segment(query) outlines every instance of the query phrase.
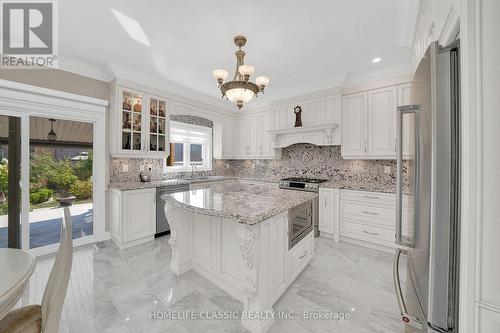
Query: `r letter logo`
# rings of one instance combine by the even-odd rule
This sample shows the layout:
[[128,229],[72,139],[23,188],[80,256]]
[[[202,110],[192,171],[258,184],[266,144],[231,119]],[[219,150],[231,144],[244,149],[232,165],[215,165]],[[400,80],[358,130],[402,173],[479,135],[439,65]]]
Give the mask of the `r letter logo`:
[[55,4],[52,0],[26,2],[7,0],[0,0],[2,15],[2,35],[1,47],[2,53],[0,66],[4,68],[14,68],[18,69],[27,68],[38,68],[57,67],[57,29],[55,17]]

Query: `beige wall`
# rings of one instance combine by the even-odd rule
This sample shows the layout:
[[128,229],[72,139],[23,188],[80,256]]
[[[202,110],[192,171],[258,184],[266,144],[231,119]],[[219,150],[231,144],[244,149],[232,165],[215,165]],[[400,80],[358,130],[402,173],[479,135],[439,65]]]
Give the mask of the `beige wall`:
[[68,92],[86,96],[98,98],[107,100],[109,97],[109,83],[102,81],[55,69],[41,69],[25,70],[5,69],[0,71],[0,79],[8,80],[37,86],[46,88]]

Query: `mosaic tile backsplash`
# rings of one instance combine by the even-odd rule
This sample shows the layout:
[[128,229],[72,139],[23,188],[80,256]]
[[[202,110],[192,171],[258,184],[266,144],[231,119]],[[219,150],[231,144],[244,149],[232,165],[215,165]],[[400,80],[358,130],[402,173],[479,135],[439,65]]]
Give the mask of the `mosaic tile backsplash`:
[[[200,171],[196,175],[217,175],[236,176],[275,181],[287,177],[303,177],[318,178],[339,181],[368,182],[375,182],[389,186],[396,186],[396,162],[392,160],[345,160],[341,158],[341,146],[317,146],[309,144],[298,144],[284,148],[282,152],[282,158],[278,160],[213,160],[213,170],[208,172]],[[164,173],[163,159],[111,159],[110,182],[116,182],[137,181],[141,163],[147,171],[150,164],[152,168],[150,173],[153,180],[177,178],[191,176],[189,172],[174,173],[170,172]],[[129,172],[121,172],[124,163],[128,164]],[[384,166],[390,167],[390,173],[384,173]],[[405,168],[403,174],[404,179],[407,184],[407,176]]]

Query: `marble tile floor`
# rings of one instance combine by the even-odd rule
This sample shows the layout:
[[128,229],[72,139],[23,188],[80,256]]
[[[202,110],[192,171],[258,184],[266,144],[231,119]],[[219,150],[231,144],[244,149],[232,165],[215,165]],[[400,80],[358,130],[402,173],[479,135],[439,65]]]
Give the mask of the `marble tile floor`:
[[[93,246],[75,249],[73,267],[60,325],[60,332],[82,333],[95,332],[151,333],[160,332],[204,332],[247,332],[241,325],[239,319],[202,320],[181,318],[171,319],[151,319],[151,312],[175,311],[179,314],[195,311],[210,313],[217,311],[242,311],[242,304],[222,290],[192,270],[177,278],[169,269],[171,251],[167,236],[126,250],[118,250],[112,242],[107,242],[105,248],[99,250]],[[277,302],[274,308],[281,313],[294,314],[297,319],[276,319],[269,332],[399,333],[404,330],[398,319],[397,305],[392,285],[392,254],[344,243],[335,243],[330,239],[316,238],[314,259]],[[39,258],[34,274],[18,305],[22,306],[35,303],[40,303],[50,270],[54,261],[53,257]],[[352,318],[341,320],[311,320],[303,317],[304,311],[311,313],[349,313]]]

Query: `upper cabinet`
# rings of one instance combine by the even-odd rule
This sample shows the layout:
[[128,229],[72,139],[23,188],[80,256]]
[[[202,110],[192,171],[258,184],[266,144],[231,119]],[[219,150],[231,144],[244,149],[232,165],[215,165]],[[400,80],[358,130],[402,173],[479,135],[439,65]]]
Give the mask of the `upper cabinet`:
[[370,156],[391,157],[395,158],[396,148],[396,109],[397,87],[387,87],[368,92],[368,111],[367,115],[368,133],[368,153]]
[[415,40],[412,55],[413,68],[415,71],[430,44],[437,40],[441,46],[446,46],[455,40],[459,30],[460,4],[460,0],[422,0],[420,6],[415,36]]
[[[410,84],[403,84],[405,85],[392,86],[344,96],[343,101],[342,124],[343,128],[342,145],[342,156],[346,159],[396,159],[397,106],[401,104],[408,104]],[[404,147],[404,155],[409,148]],[[408,133],[408,129],[403,132]],[[406,128],[410,125],[405,124]]]
[[343,157],[363,157],[367,155],[367,135],[366,131],[367,113],[367,93],[356,93],[358,94],[347,95],[343,97],[343,102],[342,125],[343,129],[342,134],[342,144],[341,148]]
[[254,113],[244,116],[238,119],[238,144],[237,153],[234,158],[255,159],[273,159],[280,158],[281,154],[280,150],[272,148],[271,135],[267,132],[274,129],[275,117],[274,111],[263,111],[265,112]]
[[111,89],[110,114],[110,152],[113,157],[147,158],[162,157],[168,157],[169,153],[169,104],[167,99],[140,91],[116,85],[113,85]]

